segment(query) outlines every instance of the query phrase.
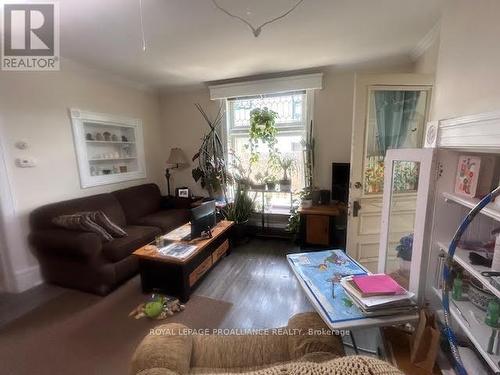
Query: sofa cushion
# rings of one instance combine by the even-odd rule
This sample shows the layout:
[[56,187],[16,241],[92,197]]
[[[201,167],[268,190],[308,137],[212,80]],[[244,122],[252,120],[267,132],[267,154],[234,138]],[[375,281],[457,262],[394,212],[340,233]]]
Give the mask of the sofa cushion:
[[52,221],[55,225],[65,229],[76,231],[85,232],[89,232],[97,234],[102,240],[107,241],[111,241],[113,238],[105,229],[91,219],[91,217],[84,213],[79,213],[75,214],[69,215],[64,215],[58,216],[52,219]]
[[93,211],[84,213],[95,223],[97,224],[113,237],[118,238],[127,236],[127,234],[122,228],[111,221],[104,212],[100,211]]
[[162,199],[160,190],[156,184],[144,184],[141,185],[115,191],[112,193],[120,203],[125,213],[126,219],[128,224],[135,223],[140,218],[160,210]]
[[160,234],[160,229],[156,227],[142,226],[132,226],[134,225],[123,228],[127,234],[127,237],[117,238],[110,242],[103,245],[103,255],[112,262],[116,262],[121,260],[132,254],[136,250],[154,239],[156,235]]
[[100,194],[92,196],[64,201],[50,204],[37,208],[32,212],[30,217],[31,223],[33,229],[46,229],[55,228],[52,219],[58,216],[75,214],[75,213],[87,211],[96,211],[100,210],[104,212],[111,221],[123,228],[126,224],[125,214],[118,200],[111,194]]
[[134,224],[150,226],[154,226],[160,228],[165,233],[170,231],[188,222],[190,217],[190,211],[186,209],[171,209],[167,210],[162,210],[145,216],[136,220]]

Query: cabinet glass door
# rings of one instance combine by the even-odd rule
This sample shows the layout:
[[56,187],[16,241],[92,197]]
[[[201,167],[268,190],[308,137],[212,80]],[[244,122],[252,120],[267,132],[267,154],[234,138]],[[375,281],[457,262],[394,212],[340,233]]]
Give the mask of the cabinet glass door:
[[426,227],[429,223],[426,219],[434,181],[431,181],[434,150],[430,149],[406,149],[404,150],[388,150],[385,160],[385,178],[384,185],[389,188],[384,189],[379,254],[379,262],[378,271],[389,274],[404,287],[418,295],[423,295],[423,290],[427,263],[428,245],[430,234]]

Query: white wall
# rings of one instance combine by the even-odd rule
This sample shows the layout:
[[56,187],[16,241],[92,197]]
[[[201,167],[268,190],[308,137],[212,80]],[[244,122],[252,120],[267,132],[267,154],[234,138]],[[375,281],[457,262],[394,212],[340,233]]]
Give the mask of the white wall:
[[441,23],[440,43],[436,74],[436,85],[432,115],[435,120],[488,111],[500,110],[500,24],[499,20],[500,10],[500,0],[448,0],[443,15]]
[[[331,162],[350,162],[350,155],[354,90],[354,81],[356,72],[412,72],[413,66],[407,61],[396,60],[362,64],[362,66],[330,67],[319,69],[324,72],[323,90],[315,90],[314,101],[314,134],[316,142],[316,159],[315,184],[320,188],[331,189]],[[181,147],[190,159],[196,153],[201,143],[202,138],[208,127],[193,103],[200,103],[213,118],[218,110],[218,102],[210,101],[208,89],[204,88],[198,88],[187,92],[177,93],[164,93],[161,97],[162,123],[164,130],[165,147]],[[183,170],[173,171],[172,186],[188,186],[197,194],[207,194],[192,178],[191,173],[192,165]]]
[[[161,134],[159,100],[157,94],[134,88],[122,82],[112,81],[108,77],[68,62],[62,64],[63,71],[58,72],[0,72],[0,122],[1,140],[4,147],[10,188],[13,193],[13,213],[5,224],[19,226],[14,222],[18,220],[21,230],[18,236],[9,241],[9,252],[7,258],[14,272],[17,290],[23,290],[40,281],[36,261],[27,247],[26,237],[29,232],[28,215],[35,208],[46,203],[104,192],[149,181],[164,184],[162,160],[166,159],[166,152],[158,135]],[[147,179],[86,189],[81,190],[68,110],[71,106],[84,110],[123,115],[142,119],[143,123],[147,173]],[[37,159],[37,166],[33,168],[17,168],[14,164],[14,159],[21,156],[30,156]],[[26,140],[29,145],[29,150],[18,150],[13,145],[20,140]]]

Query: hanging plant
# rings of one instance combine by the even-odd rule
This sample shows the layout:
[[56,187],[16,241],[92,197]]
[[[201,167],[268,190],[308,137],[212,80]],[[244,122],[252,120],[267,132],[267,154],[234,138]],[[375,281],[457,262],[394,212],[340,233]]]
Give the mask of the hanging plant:
[[276,119],[278,117],[278,113],[265,107],[263,108],[255,108],[250,113],[249,144],[246,146],[250,148],[251,155],[250,160],[251,163],[257,162],[259,158],[259,154],[258,151],[260,143],[267,145],[270,153],[271,159],[276,155],[277,151],[276,145],[278,141],[276,137],[278,130],[275,125]]

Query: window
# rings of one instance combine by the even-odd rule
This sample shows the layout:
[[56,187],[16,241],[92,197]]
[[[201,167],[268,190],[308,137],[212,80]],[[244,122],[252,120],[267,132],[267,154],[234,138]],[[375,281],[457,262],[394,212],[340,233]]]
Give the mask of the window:
[[[388,149],[414,148],[421,148],[422,144],[429,97],[428,88],[417,89],[409,88],[372,88],[369,93],[369,115],[367,121],[367,134],[365,147],[364,170],[364,194],[379,194],[383,193],[384,171],[384,158]],[[418,167],[412,162],[398,164],[397,187],[399,193],[412,193],[419,173]]]
[[[291,191],[298,191],[305,186],[303,154],[302,142],[306,139],[307,96],[304,90],[279,94],[227,99],[227,126],[229,157],[231,163],[237,157],[245,171],[250,171],[247,176],[255,183],[260,183],[264,177],[273,177],[280,181],[283,177],[283,170],[278,166],[270,167],[268,147],[260,147],[261,152],[258,161],[250,166],[250,151],[246,146],[249,142],[250,113],[252,109],[266,107],[278,113],[276,124],[278,129],[277,140],[277,148],[281,156],[289,157],[294,159],[294,165],[288,176],[291,180]],[[290,195],[277,193],[275,194],[266,194],[267,198],[266,204],[275,207],[290,207]]]

